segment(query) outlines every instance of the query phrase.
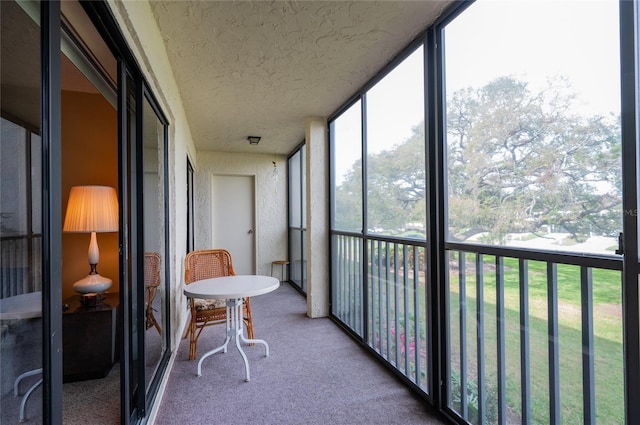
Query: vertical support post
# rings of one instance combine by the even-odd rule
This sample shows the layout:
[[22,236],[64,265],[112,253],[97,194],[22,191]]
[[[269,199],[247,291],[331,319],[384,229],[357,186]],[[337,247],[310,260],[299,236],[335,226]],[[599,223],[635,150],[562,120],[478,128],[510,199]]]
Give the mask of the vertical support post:
[[329,315],[329,271],[328,244],[327,240],[329,217],[326,201],[328,197],[329,178],[327,165],[328,161],[328,139],[327,122],[325,118],[315,117],[308,117],[305,122],[306,154],[307,240],[308,255],[307,262],[307,315],[312,318],[325,317]]

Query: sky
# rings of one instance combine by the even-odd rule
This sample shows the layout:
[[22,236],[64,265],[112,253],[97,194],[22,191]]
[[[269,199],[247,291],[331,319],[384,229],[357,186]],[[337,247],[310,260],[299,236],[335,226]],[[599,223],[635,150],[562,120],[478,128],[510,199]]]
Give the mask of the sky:
[[617,0],[550,1],[546,0],[512,0],[508,1],[480,0],[466,10],[449,24],[445,31],[447,92],[470,86],[480,87],[498,76],[511,75],[530,82],[533,87],[542,87],[549,76],[568,76],[575,90],[585,103],[585,112],[618,113],[620,109],[619,20]]
[[[619,26],[618,3],[614,0],[478,0],[447,25],[445,32],[446,91],[448,95],[461,88],[472,87],[478,88],[498,77],[508,75],[527,81],[532,90],[542,89],[550,78],[563,76],[569,79],[578,98],[576,112],[587,114],[620,114]],[[411,135],[412,128],[423,120],[422,77],[422,47],[395,69],[368,93],[369,153],[376,153],[400,143]],[[349,111],[339,123],[340,136],[336,164],[336,183],[340,184],[343,175],[360,156],[358,140],[361,134],[355,120],[346,116],[358,111]]]

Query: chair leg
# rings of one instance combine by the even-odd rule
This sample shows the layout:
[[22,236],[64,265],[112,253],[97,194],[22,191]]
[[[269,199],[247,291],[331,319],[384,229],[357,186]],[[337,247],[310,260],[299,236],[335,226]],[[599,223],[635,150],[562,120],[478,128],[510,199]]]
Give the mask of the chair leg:
[[182,338],[182,339],[186,339],[190,334],[191,330],[191,322],[193,315],[191,307],[190,309],[190,313],[189,324],[186,328],[185,332]]
[[151,321],[153,325],[157,330],[160,335],[162,334],[161,328],[153,313],[154,312],[151,312],[150,317],[151,317]]
[[197,344],[197,338],[198,336],[196,330],[196,324],[195,320],[192,320],[190,326],[190,341],[189,360],[196,360]]
[[190,335],[191,331],[191,326],[189,323],[189,326],[187,326],[186,330],[182,338],[183,339],[185,339]]
[[160,333],[160,328],[158,323],[153,313],[153,309],[149,303],[146,308],[145,317],[145,325],[146,329],[148,329],[154,326],[157,328]]
[[[245,298],[244,303],[245,301],[244,312],[244,316],[243,318],[247,327],[247,333],[248,339],[254,339],[254,333],[252,317],[250,298]],[[252,346],[255,344],[251,343],[248,345]]]
[[191,315],[190,320],[190,324],[184,337],[185,338],[190,334],[190,339],[189,360],[196,360],[197,343],[197,339],[199,335],[197,332],[196,311],[195,304],[195,300],[192,298],[190,298],[190,309]]

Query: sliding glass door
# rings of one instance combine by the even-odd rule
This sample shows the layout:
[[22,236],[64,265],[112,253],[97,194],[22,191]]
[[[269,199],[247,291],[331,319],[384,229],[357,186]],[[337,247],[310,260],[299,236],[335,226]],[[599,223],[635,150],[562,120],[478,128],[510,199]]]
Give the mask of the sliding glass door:
[[[289,192],[289,197],[288,201],[289,205],[289,253],[288,280],[305,294],[307,290],[306,279],[306,251],[305,247],[306,233],[306,192],[305,157],[306,148],[303,144],[299,149],[288,158],[288,172],[289,180],[288,184]],[[282,275],[282,280],[286,277]]]
[[159,384],[168,347],[168,282],[166,270],[168,248],[168,190],[167,129],[166,121],[150,93],[145,91],[142,116],[143,164],[144,175],[142,196],[143,200],[144,260],[144,284],[142,297],[144,301],[144,310],[141,316],[144,323],[143,341],[144,351],[144,378],[146,399],[146,405],[150,404]]
[[[69,2],[5,1],[0,3],[1,34],[0,161],[0,339],[0,421],[57,424],[71,422],[136,424],[146,416],[168,362],[169,306],[167,297],[168,209],[167,122],[144,82],[106,4],[99,2]],[[110,186],[117,192],[119,225],[97,235],[100,251],[98,272],[112,281],[111,286],[97,296],[78,294],[72,285],[91,271],[87,252],[91,235],[62,230],[70,192],[73,186]],[[158,253],[154,284],[146,285],[145,251]],[[145,170],[154,173],[148,197],[143,199]],[[144,229],[145,213],[154,211],[154,225]],[[149,147],[150,162],[143,162],[145,146]]]
[[0,423],[17,423],[23,419],[42,424],[43,334],[42,304],[43,274],[42,266],[43,224],[42,193],[43,159],[41,107],[40,9],[36,1],[28,9],[15,2],[5,1],[0,3],[1,40],[0,123],[0,357],[2,364],[0,375]]

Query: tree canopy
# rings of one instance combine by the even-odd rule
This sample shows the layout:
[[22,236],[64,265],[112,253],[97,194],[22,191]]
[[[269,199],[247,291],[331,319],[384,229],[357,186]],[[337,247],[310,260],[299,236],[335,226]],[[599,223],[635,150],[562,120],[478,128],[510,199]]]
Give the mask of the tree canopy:
[[[551,80],[546,88],[533,92],[526,82],[510,77],[501,77],[479,88],[468,88],[454,92],[446,102],[447,211],[450,239],[461,240],[482,232],[487,243],[501,243],[509,232],[541,232],[548,229],[570,233],[577,242],[591,235],[615,236],[621,227],[621,203],[620,128],[618,116],[585,115],[577,113],[576,99],[565,79]],[[402,143],[388,150],[367,157],[368,228],[381,228],[386,233],[400,233],[411,223],[425,223],[425,198],[426,180],[424,150],[424,123],[414,126],[412,135]],[[360,231],[362,165],[359,161],[354,164],[342,184],[336,188],[336,224],[340,228]]]
[[567,231],[579,242],[592,234],[610,236],[620,231],[621,213],[621,181],[619,117],[585,116],[575,113],[575,99],[566,80],[551,81],[546,89],[533,93],[527,83],[510,77],[501,77],[478,89],[466,89],[456,92],[447,103],[447,128],[448,210],[450,237],[462,239],[479,232],[487,232],[489,242],[500,243],[508,232],[539,232],[546,226],[558,231]]

